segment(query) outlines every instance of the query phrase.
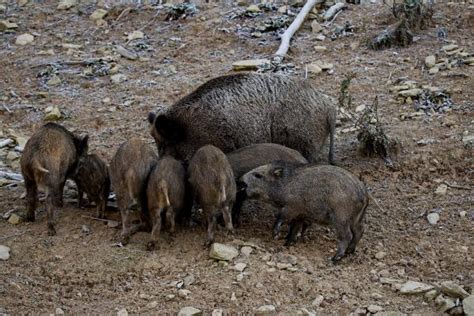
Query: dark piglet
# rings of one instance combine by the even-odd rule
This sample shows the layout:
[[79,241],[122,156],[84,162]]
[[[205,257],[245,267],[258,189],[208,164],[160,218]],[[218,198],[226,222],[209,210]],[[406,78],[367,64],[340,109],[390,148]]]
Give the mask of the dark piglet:
[[249,197],[258,198],[273,203],[281,209],[274,226],[273,235],[277,236],[280,230],[281,225],[286,219],[290,224],[290,230],[287,236],[287,244],[293,243],[299,233],[303,234],[305,229],[312,223],[329,224],[335,229],[338,242],[337,251],[331,260],[338,261],[346,254],[353,253],[364,231],[364,223],[365,211],[368,205],[368,194],[363,183],[351,173],[341,168],[335,166],[321,165],[296,166],[282,162],[275,162],[255,169],[241,177],[247,186],[247,193]]
[[169,226],[170,233],[174,235],[175,229],[175,220],[178,213],[182,211],[185,205],[186,189],[185,191],[186,173],[184,167],[180,162],[169,156],[165,156],[159,160],[153,169],[149,178],[147,189],[148,208],[153,226],[150,240],[147,245],[147,250],[153,250],[158,240],[162,223],[162,216],[166,217],[166,222]]
[[53,207],[62,207],[63,203],[63,189],[67,178],[71,177],[76,167],[79,157],[87,154],[88,146],[88,136],[79,137],[67,130],[63,126],[53,123],[47,123],[37,130],[27,142],[20,160],[21,170],[24,178],[27,195],[27,212],[26,221],[35,221],[35,211],[37,203],[37,193],[38,189],[46,192],[46,206],[48,217],[48,235],[56,235],[55,225],[54,212]]
[[78,188],[78,206],[81,207],[83,203],[83,194],[86,193],[89,200],[93,201],[96,205],[97,213],[97,218],[105,218],[105,214],[110,188],[110,180],[108,168],[105,162],[96,155],[92,154],[80,158],[73,178],[74,178]]
[[211,144],[228,153],[245,146],[258,143],[278,143],[299,151],[307,159],[312,162],[317,159],[325,142],[329,137],[329,160],[332,164],[334,157],[334,134],[336,118],[336,108],[333,101],[327,96],[321,93],[307,80],[285,76],[247,73],[242,73],[217,77],[203,84],[194,91],[160,113],[150,113],[148,119],[151,125],[151,133],[157,144],[160,154],[166,153],[186,162],[202,146]]
[[[148,180],[151,172],[158,160],[158,156],[150,146],[139,139],[133,138],[121,145],[118,149],[110,164],[110,173],[112,186],[117,196],[118,207],[120,210],[122,218],[122,226],[121,241],[124,245],[128,243],[131,235],[140,230],[148,230],[150,220],[147,205],[147,201],[146,192]],[[132,224],[132,213],[137,205],[140,209],[140,223],[136,224]]]
[[189,179],[195,201],[203,210],[207,220],[208,230],[208,238],[206,244],[207,247],[214,242],[214,232],[216,228],[217,217],[222,214],[223,216],[226,228],[229,232],[233,232],[231,211],[235,198],[236,190],[236,186],[232,169],[224,153],[216,147],[211,145],[206,145],[198,150],[192,158],[188,166]]
[[263,143],[259,144],[254,144],[240,148],[228,154],[227,157],[232,168],[237,184],[237,190],[236,199],[232,211],[232,216],[233,224],[237,227],[241,225],[240,214],[243,202],[246,198],[246,192],[244,187],[239,181],[241,176],[259,166],[265,165],[278,160],[303,164],[307,164],[308,162],[303,156],[302,154],[295,150],[278,144],[268,143]]

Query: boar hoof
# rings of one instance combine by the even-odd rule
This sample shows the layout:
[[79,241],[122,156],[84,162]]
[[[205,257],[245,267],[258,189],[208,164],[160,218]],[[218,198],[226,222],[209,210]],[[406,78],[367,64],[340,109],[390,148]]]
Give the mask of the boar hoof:
[[123,234],[121,237],[120,243],[124,246],[128,244],[130,239],[130,236],[126,235],[124,236]]
[[28,214],[27,216],[26,214],[25,221],[30,222],[34,222],[35,220],[35,215],[33,214]]
[[335,255],[331,258],[331,260],[333,263],[337,263],[342,259],[343,255],[337,254]]
[[205,242],[203,246],[204,249],[210,248],[211,244],[212,246],[213,241],[209,240]]
[[54,225],[50,224],[48,224],[48,235],[50,236],[54,236],[56,235],[56,231]]
[[149,241],[146,246],[147,251],[151,251],[155,250],[156,246],[155,242],[153,241]]

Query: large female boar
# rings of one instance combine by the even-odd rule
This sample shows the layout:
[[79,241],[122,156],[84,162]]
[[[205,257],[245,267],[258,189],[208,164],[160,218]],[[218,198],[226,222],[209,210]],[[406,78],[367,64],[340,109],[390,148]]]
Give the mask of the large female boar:
[[328,136],[330,140],[329,149],[329,160],[332,164],[334,157],[334,135],[336,116],[336,108],[329,98],[315,89],[308,80],[284,76],[243,73],[218,77],[207,82],[159,114],[150,113],[148,119],[152,127],[151,133],[157,144],[160,154],[166,153],[186,162],[201,147],[207,144],[211,144],[228,153],[244,146],[257,143],[278,143],[299,151],[310,161],[315,161]]

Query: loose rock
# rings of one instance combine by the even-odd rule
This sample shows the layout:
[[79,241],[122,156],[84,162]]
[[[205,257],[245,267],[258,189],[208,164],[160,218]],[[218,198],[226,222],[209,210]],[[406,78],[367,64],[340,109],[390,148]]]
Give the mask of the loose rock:
[[445,294],[455,298],[465,298],[469,296],[469,293],[462,288],[462,287],[455,283],[451,281],[446,281],[441,283],[441,285],[440,290]]
[[424,296],[426,300],[430,301],[434,300],[437,296],[438,295],[438,291],[436,290],[431,290],[427,292],[426,292]]
[[138,30],[134,31],[130,33],[129,33],[127,37],[128,41],[131,41],[136,39],[140,39],[144,38],[144,33],[141,31]]
[[0,260],[4,260],[4,261],[9,259],[10,257],[10,248],[6,246],[2,245],[0,245]]
[[442,50],[446,51],[450,51],[454,50],[458,48],[458,45],[452,44],[448,45],[446,45],[442,47]]
[[248,257],[253,252],[253,248],[248,246],[245,246],[240,249],[242,250],[240,250],[242,255]]
[[178,292],[178,296],[182,298],[187,298],[191,293],[191,291],[186,289],[180,289]]
[[439,312],[443,313],[447,311],[456,306],[456,305],[453,299],[444,297],[443,295],[439,295],[435,300],[435,303]]
[[445,184],[440,184],[437,188],[435,192],[436,195],[445,195],[447,192],[448,186]]
[[113,83],[119,83],[123,82],[127,80],[127,76],[123,74],[114,74],[116,75],[112,75],[110,78]]
[[466,316],[474,316],[474,294],[473,294],[469,296],[462,301],[463,305],[463,309]]
[[145,306],[145,308],[144,309],[148,311],[155,309],[159,304],[157,301],[153,301],[149,303]]
[[77,0],[61,0],[58,5],[57,8],[59,10],[67,10],[71,8],[77,4]]
[[435,66],[436,64],[436,57],[434,55],[430,55],[425,58],[425,63],[428,68],[431,68]]
[[438,67],[434,67],[429,70],[429,74],[435,74],[439,72],[439,68]]
[[200,310],[196,308],[189,306],[190,307],[185,307],[181,309],[178,313],[178,316],[197,316],[202,315],[203,312]]
[[224,311],[221,309],[214,309],[211,314],[211,316],[222,316],[224,315]]
[[311,28],[313,33],[318,33],[322,31],[323,29],[323,28],[315,19],[311,24]]
[[318,35],[314,38],[319,41],[324,41],[326,37],[325,35],[321,34]]
[[314,50],[318,52],[320,52],[327,51],[327,47],[325,46],[314,46]]
[[418,88],[414,88],[414,89],[403,90],[398,92],[398,95],[405,97],[416,97],[422,93],[423,91],[423,90]]
[[305,67],[307,67],[307,71],[310,73],[314,74],[318,74],[322,72],[322,69],[319,67],[320,66],[314,63],[310,64],[309,64]]
[[65,313],[62,309],[58,307],[57,309],[56,307],[55,314],[58,315],[64,315]]
[[462,141],[465,148],[472,148],[474,145],[474,135],[467,135],[462,138]]
[[255,315],[265,315],[272,314],[276,312],[276,310],[275,306],[271,305],[264,305],[255,310]]
[[400,289],[400,293],[409,295],[412,294],[421,294],[431,290],[434,288],[433,286],[419,282],[413,281],[406,281],[408,282],[404,283]]
[[107,15],[108,11],[104,9],[96,9],[90,16],[89,18],[94,21],[100,20],[104,18]]
[[34,40],[34,39],[33,35],[26,33],[25,34],[19,35],[16,39],[15,44],[17,45],[24,46],[33,42]]
[[19,26],[15,23],[12,23],[7,20],[0,20],[0,32],[2,32],[8,29],[14,29],[18,27]]
[[324,301],[324,297],[322,295],[318,295],[312,302],[312,306],[317,307],[319,307],[322,303]]
[[128,311],[124,308],[120,309],[117,313],[117,316],[128,316]]
[[211,246],[210,252],[209,253],[209,257],[214,259],[219,260],[229,261],[238,256],[239,253],[237,249],[231,246],[223,244],[217,243],[213,243]]
[[107,222],[107,226],[111,228],[115,228],[119,227],[120,223],[120,222],[112,220],[108,220]]
[[247,265],[246,263],[237,263],[236,265],[235,263],[234,270],[241,272],[243,272],[245,269]]
[[46,109],[46,115],[44,116],[44,120],[47,121],[56,121],[60,119],[61,119],[61,113],[58,107],[54,107]]
[[117,44],[116,49],[117,53],[121,55],[123,57],[132,60],[136,60],[138,57],[139,56],[135,53],[128,50],[122,46],[118,45]]
[[427,215],[427,219],[430,224],[432,225],[436,225],[438,222],[440,218],[439,214],[437,213],[431,213]]
[[246,11],[252,13],[256,13],[261,12],[260,8],[257,5],[253,4],[249,6],[246,9]]
[[22,222],[23,221],[21,217],[18,215],[14,213],[12,214],[11,214],[8,220],[9,223],[15,225],[16,225]]
[[381,260],[386,257],[387,253],[382,251],[379,251],[381,252],[377,252],[375,255],[375,258],[379,260]]
[[57,75],[53,75],[47,82],[47,85],[50,86],[55,86],[60,84],[61,83],[61,79]]
[[383,307],[376,305],[369,305],[367,308],[368,311],[373,314],[383,311]]

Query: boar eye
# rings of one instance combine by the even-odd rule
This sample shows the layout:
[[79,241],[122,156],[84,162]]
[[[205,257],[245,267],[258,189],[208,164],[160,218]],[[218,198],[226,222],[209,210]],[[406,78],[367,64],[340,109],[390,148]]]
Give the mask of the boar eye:
[[257,173],[253,175],[255,176],[254,177],[258,179],[261,179],[262,177],[262,175]]

